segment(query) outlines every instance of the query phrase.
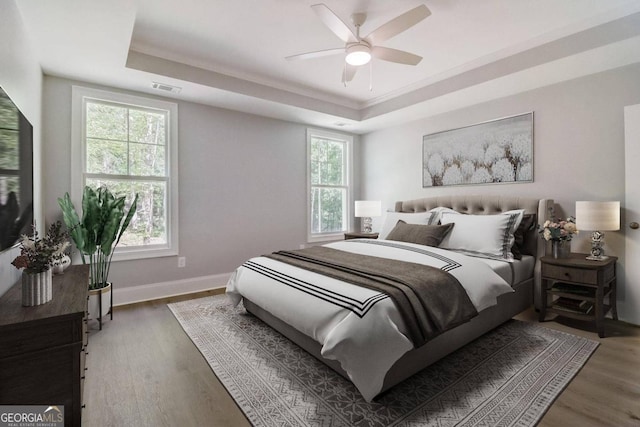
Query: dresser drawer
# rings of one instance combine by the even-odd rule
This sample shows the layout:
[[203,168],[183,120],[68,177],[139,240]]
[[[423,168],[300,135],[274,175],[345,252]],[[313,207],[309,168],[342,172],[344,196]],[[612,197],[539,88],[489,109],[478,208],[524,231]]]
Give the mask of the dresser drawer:
[[49,348],[80,342],[82,339],[80,332],[80,318],[69,315],[65,318],[51,318],[45,323],[41,323],[34,327],[31,323],[15,324],[5,327],[0,327],[0,359],[11,356],[18,355]]
[[598,271],[593,269],[584,269],[565,266],[552,265],[548,264],[542,264],[542,278],[547,279],[558,280],[571,282],[575,282],[583,284],[587,284],[598,285]]

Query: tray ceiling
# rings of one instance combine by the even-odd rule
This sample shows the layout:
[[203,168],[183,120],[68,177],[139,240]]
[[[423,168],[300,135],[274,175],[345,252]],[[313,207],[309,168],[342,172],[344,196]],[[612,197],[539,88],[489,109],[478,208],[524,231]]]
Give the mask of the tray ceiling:
[[[373,60],[370,67],[364,65],[346,87],[340,82],[344,59],[341,55],[301,61],[285,61],[286,56],[309,51],[341,47],[345,45],[320,21],[310,6],[319,0],[255,0],[249,1],[203,0],[164,1],[152,0],[99,2],[80,0],[21,0],[17,3],[45,73],[59,76],[317,125],[361,133],[477,102],[640,61],[640,2],[625,0],[480,0],[397,0],[324,0],[325,4],[349,25],[352,12],[367,13],[362,35],[417,5],[425,4],[433,14],[410,29],[384,42],[383,46],[409,51],[425,58],[415,67]],[[181,88],[178,94],[152,88],[152,81]]]

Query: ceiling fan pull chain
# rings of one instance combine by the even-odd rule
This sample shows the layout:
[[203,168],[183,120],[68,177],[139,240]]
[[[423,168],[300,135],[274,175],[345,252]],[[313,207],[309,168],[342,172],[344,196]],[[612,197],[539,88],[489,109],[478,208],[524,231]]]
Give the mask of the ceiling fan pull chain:
[[347,77],[346,79],[347,71],[347,66],[346,62],[344,62],[343,69],[343,74],[342,79],[345,89],[347,86]]
[[372,62],[374,61],[370,61],[369,64],[370,74],[370,78],[369,91],[372,92],[373,86],[373,81],[372,66]]

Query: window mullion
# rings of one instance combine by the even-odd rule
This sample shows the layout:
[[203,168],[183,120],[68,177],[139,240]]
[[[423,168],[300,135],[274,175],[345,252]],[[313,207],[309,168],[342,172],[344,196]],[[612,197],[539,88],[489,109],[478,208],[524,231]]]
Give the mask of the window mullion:
[[343,188],[348,189],[348,186],[344,185],[340,185],[322,184],[312,184],[312,187],[319,188],[339,189]]
[[129,107],[126,109],[127,113],[127,138],[126,145],[127,149],[126,153],[127,163],[127,174],[129,175],[131,174],[130,163],[131,165],[130,153],[131,149],[130,144],[131,139],[130,130],[130,116],[131,116]]
[[106,174],[92,173],[85,173],[84,174],[86,178],[98,179],[111,180],[120,180],[127,181],[125,180],[134,181],[140,181],[147,182],[145,181],[164,182],[169,182],[171,178],[164,176],[149,176],[127,175]]

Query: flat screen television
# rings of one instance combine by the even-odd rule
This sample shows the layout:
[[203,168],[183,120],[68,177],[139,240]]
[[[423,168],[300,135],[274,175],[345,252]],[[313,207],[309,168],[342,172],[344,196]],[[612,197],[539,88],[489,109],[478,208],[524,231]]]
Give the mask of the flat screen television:
[[4,90],[0,86],[0,252],[13,247],[17,242],[21,234],[30,233],[33,220],[33,128],[31,124],[12,101]]

